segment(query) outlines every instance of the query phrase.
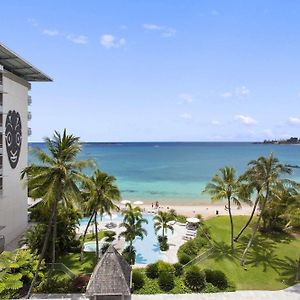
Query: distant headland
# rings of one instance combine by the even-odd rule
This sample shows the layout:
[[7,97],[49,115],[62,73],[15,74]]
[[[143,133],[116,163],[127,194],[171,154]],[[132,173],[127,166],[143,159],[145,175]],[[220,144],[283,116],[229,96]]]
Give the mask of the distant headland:
[[296,137],[291,137],[288,139],[272,140],[265,140],[262,142],[256,142],[253,144],[300,144],[300,139]]

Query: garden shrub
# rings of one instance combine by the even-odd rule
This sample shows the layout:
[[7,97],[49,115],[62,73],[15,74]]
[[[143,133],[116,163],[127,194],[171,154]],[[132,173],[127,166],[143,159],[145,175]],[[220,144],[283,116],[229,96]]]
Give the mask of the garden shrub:
[[186,223],[186,218],[187,220],[186,216],[182,215],[177,215],[176,217],[176,221],[180,223]]
[[174,263],[176,264],[173,264],[173,266],[175,270],[175,276],[178,277],[176,276],[181,276],[183,273],[183,268],[182,264],[178,263]]
[[185,276],[185,283],[187,287],[194,291],[200,291],[204,288],[205,284],[205,276],[203,272],[196,266],[192,266],[186,271]]
[[90,276],[86,275],[81,275],[77,277],[73,280],[73,291],[77,293],[84,293],[88,283],[90,279]]
[[178,255],[179,261],[182,265],[186,265],[188,263],[192,260],[191,256],[188,255],[184,253],[181,253]]
[[138,270],[133,270],[132,275],[132,279],[133,289],[136,290],[141,289],[144,285],[145,284],[144,275]]
[[158,268],[158,264],[156,263],[152,263],[154,264],[148,264],[146,268],[146,276],[149,278],[153,279],[158,278],[159,272]]
[[222,290],[227,288],[228,286],[228,281],[226,276],[223,272],[218,270],[213,270],[207,269],[205,270],[204,270],[206,278],[206,281],[212,284]]
[[215,293],[220,292],[220,289],[217,287],[210,283],[206,283],[205,287],[204,288],[201,292],[204,293]]
[[181,246],[180,245],[179,251],[182,253],[184,253],[190,256],[195,257],[198,253],[199,247],[198,249],[197,245],[194,240],[190,240],[186,242]]
[[169,291],[173,289],[174,287],[174,273],[173,273],[166,271],[161,271],[158,278],[158,283],[160,287],[163,291]]
[[162,272],[166,272],[173,273],[174,275],[175,271],[174,266],[172,264],[165,262],[161,260],[159,260],[158,262],[157,260],[159,275]]

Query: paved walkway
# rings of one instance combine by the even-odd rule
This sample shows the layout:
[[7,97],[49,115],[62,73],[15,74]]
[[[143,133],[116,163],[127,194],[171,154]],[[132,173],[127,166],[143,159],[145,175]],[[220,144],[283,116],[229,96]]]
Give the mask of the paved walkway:
[[300,300],[300,284],[297,285],[284,290],[274,291],[242,291],[222,293],[198,294],[168,294],[146,295],[132,295],[132,300],[166,300],[170,299],[175,300]]

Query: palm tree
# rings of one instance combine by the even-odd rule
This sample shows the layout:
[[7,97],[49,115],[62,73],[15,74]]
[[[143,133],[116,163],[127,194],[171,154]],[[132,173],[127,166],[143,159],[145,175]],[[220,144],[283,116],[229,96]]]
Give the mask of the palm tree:
[[271,154],[269,157],[262,156],[255,160],[249,162],[248,175],[248,180],[254,185],[260,186],[262,195],[260,206],[260,213],[255,226],[254,226],[252,234],[246,247],[243,253],[240,264],[244,266],[247,254],[252,244],[260,225],[261,219],[265,211],[266,206],[271,197],[273,187],[276,188],[280,182],[280,175],[284,173],[291,174],[292,172],[291,168],[289,168],[279,163],[279,160]]
[[44,242],[40,256],[38,265],[27,295],[28,299],[38,275],[39,270],[46,250],[49,238],[52,230],[53,237],[52,254],[52,263],[55,263],[55,245],[57,226],[57,207],[60,202],[67,206],[73,206],[76,201],[81,202],[81,195],[76,183],[81,182],[85,180],[85,176],[81,174],[81,170],[86,167],[93,165],[91,161],[76,160],[76,158],[81,149],[79,138],[72,135],[68,135],[65,129],[62,135],[56,131],[55,132],[52,139],[45,137],[45,142],[49,153],[39,149],[34,150],[34,153],[41,164],[32,164],[24,169],[21,173],[21,179],[26,179],[30,195],[35,198],[43,198],[42,202],[50,209],[50,214]]
[[130,263],[133,264],[135,259],[131,255],[135,253],[135,250],[133,246],[133,241],[134,241],[136,237],[140,237],[142,239],[147,235],[147,231],[143,228],[143,223],[148,224],[148,221],[144,218],[143,217],[140,207],[135,207],[133,208],[130,203],[126,204],[126,210],[122,213],[124,217],[123,221],[120,225],[120,227],[124,227],[126,229],[119,234],[120,237],[124,237],[126,242],[130,242],[129,243],[128,251],[129,250]]
[[[240,231],[236,237],[234,239],[235,242],[239,241],[238,240],[249,225],[251,222],[254,216],[258,203],[261,202],[261,201],[263,197],[262,193],[262,189],[260,185],[258,183],[246,183],[245,185],[248,190],[249,196],[249,201],[251,201],[251,195],[254,191],[256,194],[256,198],[254,203],[253,206],[250,217],[249,218],[244,226]],[[240,177],[242,181],[243,180],[248,180],[249,178],[250,182],[251,182],[251,174],[248,174],[248,172],[244,172],[246,173]]]
[[165,232],[166,234],[168,229],[171,230],[172,234],[174,232],[174,228],[173,227],[169,222],[174,220],[174,218],[171,214],[167,212],[159,211],[157,215],[153,218],[155,222],[154,221],[154,226],[156,233],[161,229],[162,229],[162,237],[165,238]]
[[234,168],[226,166],[225,168],[219,168],[220,174],[221,175],[217,174],[212,178],[211,182],[206,185],[204,191],[212,195],[212,201],[219,201],[224,199],[227,200],[227,207],[230,220],[231,236],[230,240],[231,242],[231,251],[234,251],[233,239],[234,229],[232,215],[231,210],[231,206],[232,202],[239,207],[241,206],[240,200],[247,200],[241,197],[241,185],[239,181],[236,177],[236,172]]
[[116,178],[105,173],[97,169],[89,179],[89,180],[84,183],[83,189],[84,198],[86,199],[85,206],[86,212],[90,214],[90,217],[84,233],[81,251],[81,259],[82,256],[85,238],[88,228],[93,218],[94,218],[94,222],[96,238],[96,255],[98,261],[99,255],[98,234],[97,217],[99,213],[101,221],[104,214],[105,213],[111,216],[111,212],[114,210],[118,210],[118,206],[113,201],[120,201],[120,192],[116,184]]

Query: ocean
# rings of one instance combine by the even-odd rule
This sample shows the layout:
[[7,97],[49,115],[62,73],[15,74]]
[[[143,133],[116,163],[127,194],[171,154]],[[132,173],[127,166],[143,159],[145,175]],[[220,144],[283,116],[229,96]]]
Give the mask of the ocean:
[[[210,202],[210,197],[202,192],[205,186],[220,167],[229,166],[235,167],[239,176],[244,171],[249,161],[257,158],[262,155],[268,155],[272,152],[284,164],[296,165],[300,166],[300,145],[270,145],[235,142],[155,142],[148,143],[85,143],[78,159],[94,159],[100,169],[116,177],[123,199],[136,200],[138,199],[150,203],[158,200],[162,203],[190,204]],[[300,169],[295,169],[291,179],[300,181]],[[45,145],[41,143],[31,143],[30,146],[45,149]],[[35,162],[34,157],[30,153],[28,162]]]

